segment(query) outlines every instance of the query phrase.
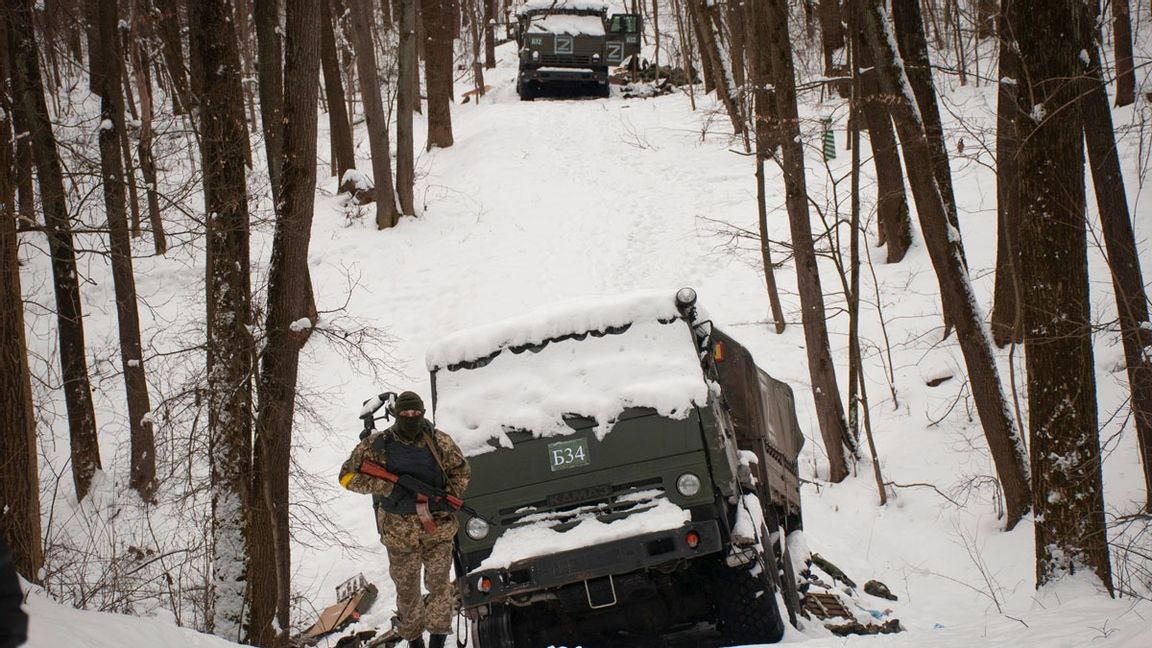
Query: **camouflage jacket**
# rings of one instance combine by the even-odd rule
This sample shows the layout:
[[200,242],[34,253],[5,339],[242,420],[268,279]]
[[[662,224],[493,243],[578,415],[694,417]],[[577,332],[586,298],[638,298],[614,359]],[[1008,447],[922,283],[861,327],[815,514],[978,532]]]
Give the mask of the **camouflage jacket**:
[[[440,512],[432,514],[439,528],[429,538],[415,515],[398,515],[384,511],[376,510],[378,526],[381,532],[381,542],[391,547],[412,548],[423,542],[451,541],[458,527],[454,513]],[[365,458],[386,466],[387,458],[384,450],[373,447],[373,442],[384,434],[393,435],[400,443],[405,443],[391,427],[385,430],[373,433],[361,441],[343,464],[340,471],[340,482],[349,491],[388,497],[397,486],[388,481],[359,473],[358,469]],[[444,432],[433,429],[430,423],[425,422],[424,432],[416,443],[423,448],[430,438],[435,444],[431,451],[445,475],[445,490],[453,496],[461,497],[470,480],[471,470],[462,452],[453,440]]]

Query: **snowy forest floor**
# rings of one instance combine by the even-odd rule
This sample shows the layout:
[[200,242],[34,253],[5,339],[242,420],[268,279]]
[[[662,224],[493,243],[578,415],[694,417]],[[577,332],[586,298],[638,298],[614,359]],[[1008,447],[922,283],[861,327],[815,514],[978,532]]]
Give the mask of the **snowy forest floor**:
[[[1008,534],[1000,530],[991,463],[964,379],[964,365],[954,339],[944,339],[936,280],[925,250],[917,243],[901,264],[885,265],[870,222],[866,248],[874,264],[863,269],[862,339],[877,452],[891,499],[880,508],[869,462],[861,460],[855,477],[830,485],[812,402],[792,264],[785,245],[772,246],[789,328],[779,336],[770,327],[756,232],[754,167],[713,99],[697,95],[694,113],[684,92],[648,99],[624,99],[618,86],[606,101],[567,97],[520,103],[514,91],[515,49],[505,44],[497,68],[485,72],[492,91],[480,100],[453,106],[455,145],[417,158],[417,218],[405,218],[392,230],[376,231],[372,208],[346,208],[323,159],[309,263],[324,326],[371,327],[364,351],[379,371],[353,362],[325,337],[314,337],[302,355],[300,390],[305,406],[294,435],[298,537],[293,556],[296,621],[305,627],[331,601],[336,584],[361,572],[380,588],[380,599],[357,627],[387,626],[395,603],[384,550],[378,543],[368,498],[342,491],[335,480],[339,466],[358,439],[360,401],[385,390],[429,391],[423,352],[445,334],[571,297],[692,285],[713,319],[750,348],[764,369],[795,388],[799,419],[809,438],[801,456],[806,542],[859,583],[880,579],[900,598],[894,603],[861,595],[866,609],[900,621],[907,631],[894,636],[839,638],[812,622],[784,639],[817,647],[862,644],[904,646],[1145,646],[1152,633],[1152,602],[1135,598],[1110,599],[1089,582],[1076,578],[1036,593],[1030,519]],[[942,99],[965,246],[980,304],[989,309],[995,257],[994,86],[949,88]],[[1134,435],[1124,409],[1127,388],[1117,332],[1101,329],[1095,341],[1109,521],[1139,512],[1143,487]],[[137,259],[138,286],[152,307],[143,311],[146,344],[159,353],[179,348],[203,325],[202,254],[183,247],[166,257]],[[153,631],[165,636],[150,645],[221,645],[214,638],[192,638],[168,623],[67,611],[34,594],[30,646],[123,646]],[[92,505],[78,508],[65,488],[45,494],[44,511],[55,510],[61,526],[108,529],[126,500],[127,438],[119,379],[110,373],[98,398],[107,476]],[[802,106],[812,202],[832,221],[847,218],[849,154],[844,148],[846,115],[842,100],[822,102],[811,92]],[[1152,268],[1147,233],[1152,213],[1142,192],[1148,144],[1137,131],[1152,118],[1152,108],[1144,103],[1115,112],[1144,269]],[[110,276],[102,258],[85,256],[87,325],[94,349],[114,349],[116,333]],[[841,389],[846,389],[848,326],[841,281],[830,259],[821,268]],[[1115,320],[1111,284],[1098,246],[1090,251],[1094,322]],[[769,166],[769,229],[774,242],[789,240],[780,171]],[[67,425],[58,417],[42,441],[48,469],[66,475]],[[41,254],[24,271],[24,292],[50,303],[51,275]],[[819,153],[820,117],[832,117],[839,157],[825,165]],[[1149,583],[1138,583],[1127,553],[1113,553],[1118,582],[1147,597]],[[53,357],[47,316],[29,322],[30,342],[45,359]],[[260,287],[272,231],[268,224],[256,228],[253,255]],[[1007,349],[999,354],[1002,379],[1023,388],[1021,353],[1011,369]],[[1139,540],[1140,529],[1116,527],[1118,545]],[[832,240],[846,252],[848,228],[841,225]],[[327,122],[322,115],[320,153],[327,156]],[[365,141],[358,150],[361,168],[370,168]],[[873,187],[865,144],[865,187]],[[813,230],[827,229],[813,210]],[[925,383],[953,375],[935,388]],[[202,210],[199,195],[187,203]]]

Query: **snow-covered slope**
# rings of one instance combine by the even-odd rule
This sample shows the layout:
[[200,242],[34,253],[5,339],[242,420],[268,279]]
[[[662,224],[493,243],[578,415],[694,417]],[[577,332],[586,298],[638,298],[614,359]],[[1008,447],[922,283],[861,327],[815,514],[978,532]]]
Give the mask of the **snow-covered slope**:
[[[329,604],[335,585],[360,571],[381,588],[380,600],[360,625],[388,625],[394,597],[367,498],[338,489],[336,471],[358,438],[360,401],[387,389],[414,389],[428,396],[425,354],[432,342],[461,330],[564,299],[693,286],[712,317],[749,347],[766,370],[795,387],[800,421],[809,438],[801,459],[808,547],[835,563],[858,582],[881,579],[900,597],[898,603],[862,597],[877,614],[899,618],[908,631],[896,636],[850,639],[846,643],[906,646],[1147,646],[1152,632],[1152,606],[1129,599],[1111,601],[1084,582],[1068,582],[1038,596],[1033,588],[1032,529],[1028,520],[1011,533],[999,531],[990,461],[963,381],[963,363],[953,340],[942,340],[936,282],[923,247],[915,247],[900,265],[884,266],[882,250],[868,246],[876,265],[864,271],[866,373],[878,454],[891,499],[879,508],[869,462],[861,461],[858,476],[829,485],[809,387],[793,270],[782,246],[773,247],[789,326],[781,336],[771,330],[757,243],[743,235],[756,230],[754,168],[712,100],[698,95],[695,113],[684,94],[649,99],[577,100],[518,101],[514,91],[515,51],[505,45],[498,69],[485,72],[493,91],[479,101],[454,106],[455,146],[421,155],[418,165],[417,218],[404,218],[394,230],[376,231],[371,216],[343,208],[332,179],[322,176],[309,260],[319,306],[377,328],[387,352],[370,351],[387,369],[379,381],[317,337],[305,349],[300,381],[315,415],[301,418],[296,433],[296,461],[321,480],[297,482],[297,498],[323,508],[347,538],[306,536],[293,555],[295,586],[317,609]],[[953,161],[963,234],[978,293],[988,307],[995,250],[995,191],[987,155],[968,135],[967,150]],[[32,646],[131,644],[151,632],[166,633],[150,645],[200,645],[160,623],[69,612],[34,598]],[[140,261],[141,290],[163,304],[147,316],[157,345],[175,345],[180,330],[193,330],[202,313],[195,305],[202,260],[176,252],[169,259]],[[1103,415],[1106,444],[1105,485],[1110,514],[1133,513],[1142,491],[1132,430]],[[818,155],[817,120],[804,122],[812,154],[809,187],[825,214],[848,199],[842,111],[832,104],[806,106],[805,117],[834,117],[840,155],[826,170]],[[1115,412],[1125,400],[1116,335],[1102,332],[1097,339],[1101,413]],[[830,261],[823,266],[834,353],[845,389],[847,324],[839,280]],[[990,125],[994,95],[989,87],[954,89],[945,101],[972,125]],[[92,339],[115,334],[110,280],[85,289]],[[789,239],[779,172],[769,167],[769,229],[773,241]],[[1101,254],[1092,253],[1093,311],[1105,322],[1114,309]],[[1137,201],[1135,135],[1121,142],[1141,237],[1152,214]],[[816,647],[844,645],[816,625],[786,637]],[[101,398],[103,421],[123,415],[119,392]],[[27,269],[26,288],[48,295],[42,265]],[[110,432],[104,441],[127,465],[120,438]],[[1116,112],[1120,124],[1135,123],[1134,108]],[[1147,242],[1140,239],[1145,268],[1152,268]],[[956,376],[932,389],[925,382],[946,375]],[[1002,356],[1002,378],[1010,379],[1007,353]],[[305,625],[312,610],[303,607],[297,616]]]

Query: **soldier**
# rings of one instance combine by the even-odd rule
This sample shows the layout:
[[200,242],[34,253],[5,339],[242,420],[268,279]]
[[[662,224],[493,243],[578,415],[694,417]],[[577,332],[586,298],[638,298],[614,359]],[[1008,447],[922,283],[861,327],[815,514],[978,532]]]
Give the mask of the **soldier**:
[[[377,496],[377,520],[382,542],[388,550],[390,574],[397,592],[398,631],[410,648],[425,648],[423,636],[425,628],[431,633],[428,648],[443,648],[451,626],[455,605],[455,595],[450,578],[452,542],[459,524],[446,504],[439,505],[425,501],[401,486],[358,472],[363,460],[368,459],[399,475],[409,475],[459,498],[469,482],[471,471],[460,449],[448,435],[436,429],[424,418],[425,408],[419,395],[407,390],[397,397],[394,405],[395,423],[384,431],[371,434],[359,443],[341,468],[340,482],[347,490]],[[421,566],[424,571],[424,584],[430,593],[426,600],[422,597],[420,584]]]
[[20,609],[23,598],[12,557],[2,536],[0,539],[0,648],[14,648],[25,643],[27,638],[28,616]]

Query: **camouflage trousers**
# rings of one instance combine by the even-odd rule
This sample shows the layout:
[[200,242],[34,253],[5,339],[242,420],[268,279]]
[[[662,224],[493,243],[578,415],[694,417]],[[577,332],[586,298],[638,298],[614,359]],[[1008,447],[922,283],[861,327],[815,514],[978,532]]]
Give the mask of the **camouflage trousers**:
[[[455,517],[436,515],[438,530],[431,534],[424,531],[414,516],[400,516],[385,514],[389,524],[383,528],[382,540],[387,549],[390,565],[390,572],[397,594],[398,631],[403,638],[410,640],[421,636],[425,630],[433,634],[449,634],[456,606],[456,592],[451,580],[452,556],[452,539],[458,526]],[[424,597],[421,591],[421,571],[428,596]]]

